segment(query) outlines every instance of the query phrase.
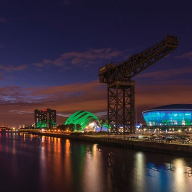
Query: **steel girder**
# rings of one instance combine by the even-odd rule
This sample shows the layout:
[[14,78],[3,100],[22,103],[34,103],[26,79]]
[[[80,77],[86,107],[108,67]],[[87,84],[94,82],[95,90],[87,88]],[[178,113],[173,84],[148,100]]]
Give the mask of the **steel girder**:
[[177,46],[178,42],[177,37],[169,36],[167,35],[165,39],[161,42],[141,53],[140,54],[132,55],[128,60],[121,63],[117,66],[111,63],[100,69],[99,75],[100,77],[100,83],[107,83],[115,81],[131,81],[131,78],[138,74],[142,71],[150,66],[171,52],[177,48]]
[[115,125],[115,130],[113,126],[113,131],[118,131],[118,124],[122,124],[125,133],[129,128],[131,132],[135,131],[134,119],[135,113],[134,115],[135,105],[135,95],[134,86],[131,78],[135,76],[171,52],[177,48],[178,42],[177,37],[167,35],[165,39],[161,42],[146,50],[138,54],[131,56],[128,60],[123,62],[116,66],[112,63],[106,65],[99,70],[100,83],[108,83],[108,120],[109,124],[113,122]]
[[114,132],[119,132],[119,127],[122,126],[123,128],[123,133],[128,132],[135,132],[135,105],[135,81],[129,82],[116,81],[116,82],[108,84],[108,122],[110,126],[111,124],[111,131]]

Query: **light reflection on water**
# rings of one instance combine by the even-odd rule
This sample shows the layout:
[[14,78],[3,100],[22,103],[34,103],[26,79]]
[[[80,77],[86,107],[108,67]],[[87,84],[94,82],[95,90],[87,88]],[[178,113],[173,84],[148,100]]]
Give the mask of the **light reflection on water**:
[[141,190],[145,189],[145,181],[144,183],[145,175],[145,157],[143,153],[141,152],[139,152],[135,154],[134,169],[134,191],[143,191]]
[[183,158],[159,154],[142,152],[109,147],[95,144],[85,143],[44,136],[42,137],[27,134],[9,133],[0,133],[0,167],[1,191],[42,191],[50,192],[54,191],[79,192],[107,192],[113,191],[154,192],[179,192],[192,191],[192,161],[188,158]]

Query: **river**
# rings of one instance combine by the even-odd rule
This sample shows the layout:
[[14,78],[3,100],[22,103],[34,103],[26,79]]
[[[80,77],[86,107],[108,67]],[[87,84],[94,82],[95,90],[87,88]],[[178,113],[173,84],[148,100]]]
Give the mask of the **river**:
[[1,132],[0,135],[0,191],[17,192],[70,192],[125,192],[192,192],[192,159],[166,155],[164,154],[151,153],[111,147],[95,144],[86,143],[65,139],[42,136],[42,137],[29,134],[15,133],[9,133]]

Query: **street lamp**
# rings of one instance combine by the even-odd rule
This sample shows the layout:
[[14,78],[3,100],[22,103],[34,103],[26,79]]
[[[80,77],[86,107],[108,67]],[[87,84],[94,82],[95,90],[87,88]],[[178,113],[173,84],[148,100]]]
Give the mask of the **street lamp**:
[[137,108],[135,107],[136,120],[135,124],[135,128],[137,128]]

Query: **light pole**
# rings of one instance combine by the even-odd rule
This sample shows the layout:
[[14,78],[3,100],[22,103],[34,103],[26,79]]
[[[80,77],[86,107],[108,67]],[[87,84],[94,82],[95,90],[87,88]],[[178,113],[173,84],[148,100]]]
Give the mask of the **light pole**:
[[135,121],[136,119],[135,126],[135,131],[137,127],[137,108],[135,106],[135,113],[136,117]]
[[[140,126],[141,126],[141,130],[143,130],[142,123],[140,123]],[[143,132],[143,131],[142,132]]]

